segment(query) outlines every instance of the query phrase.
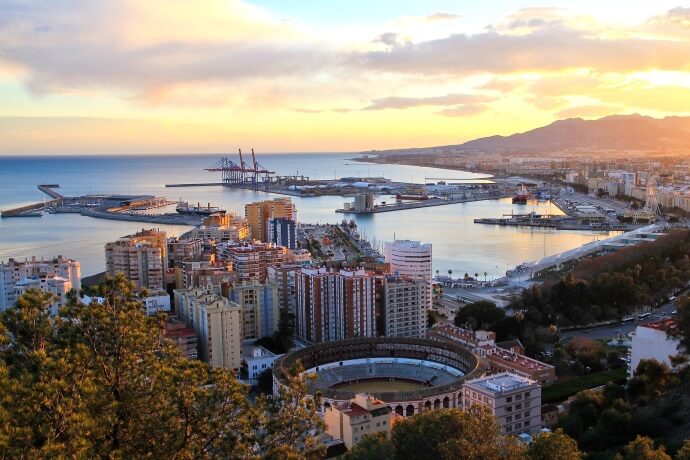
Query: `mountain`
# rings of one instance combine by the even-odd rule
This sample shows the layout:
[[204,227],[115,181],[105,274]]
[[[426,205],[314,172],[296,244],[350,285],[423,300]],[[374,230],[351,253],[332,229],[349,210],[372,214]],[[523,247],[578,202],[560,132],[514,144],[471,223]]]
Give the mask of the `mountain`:
[[631,150],[690,148],[690,117],[668,117],[660,119],[634,114],[636,115],[614,115],[595,120],[586,120],[579,118],[574,118],[556,121],[546,126],[508,136],[491,136],[470,141],[458,146],[462,151],[529,151],[538,152],[574,149]]
[[461,144],[424,148],[404,149],[374,152],[382,155],[432,154],[440,150],[461,153],[500,153],[504,152],[527,153],[554,152],[573,149],[596,150],[648,150],[652,151],[669,150],[690,150],[690,117],[672,116],[660,119],[635,114],[630,115],[613,115],[594,120],[585,120],[581,118],[573,118],[556,121],[548,125],[525,132],[504,136],[496,135],[472,140]]

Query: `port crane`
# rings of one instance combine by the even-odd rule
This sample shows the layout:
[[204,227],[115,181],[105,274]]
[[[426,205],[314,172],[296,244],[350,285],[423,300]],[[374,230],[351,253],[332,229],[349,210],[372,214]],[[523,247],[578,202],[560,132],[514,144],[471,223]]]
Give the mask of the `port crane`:
[[252,165],[245,163],[241,149],[238,149],[239,155],[239,165],[228,157],[223,157],[215,164],[209,168],[205,168],[206,171],[213,172],[221,172],[223,185],[233,187],[250,187],[256,190],[262,187],[267,191],[272,177],[270,176],[276,172],[267,169],[257,162],[255,153],[253,148],[251,149],[252,157]]

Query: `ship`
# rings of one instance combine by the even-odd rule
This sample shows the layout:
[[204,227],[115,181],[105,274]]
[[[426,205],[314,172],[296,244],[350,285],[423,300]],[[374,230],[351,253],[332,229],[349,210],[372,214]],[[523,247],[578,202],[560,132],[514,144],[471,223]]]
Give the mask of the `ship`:
[[179,201],[177,206],[176,211],[181,214],[202,215],[208,216],[209,215],[221,213],[221,214],[227,212],[218,207],[212,206],[208,203],[206,207],[202,207],[199,203],[195,206],[183,201]]
[[518,191],[516,195],[513,196],[512,201],[513,204],[527,204],[527,200],[528,196],[527,191],[524,187],[521,187]]

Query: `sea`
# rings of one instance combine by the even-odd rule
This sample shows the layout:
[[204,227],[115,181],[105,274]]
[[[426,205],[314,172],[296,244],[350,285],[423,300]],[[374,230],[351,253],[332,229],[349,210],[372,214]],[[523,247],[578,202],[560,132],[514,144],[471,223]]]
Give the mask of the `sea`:
[[[506,214],[532,212],[562,214],[551,202],[530,202],[526,205],[513,205],[510,199],[491,200],[357,216],[338,214],[334,211],[350,199],[337,196],[294,198],[300,223],[340,223],[344,217],[356,221],[362,235],[376,247],[394,239],[419,240],[433,245],[433,267],[443,275],[452,269],[453,277],[477,273],[490,279],[503,276],[507,270],[523,262],[535,260],[608,236],[591,232],[492,226],[474,223],[473,219],[480,217],[499,217]],[[48,199],[36,187],[40,184],[59,184],[61,193],[66,196],[103,193],[146,194],[217,206],[243,214],[245,204],[278,196],[259,191],[241,190],[219,186],[165,188],[165,184],[220,182],[220,173],[205,171],[217,163],[224,154],[187,154],[189,155],[0,157],[0,209],[7,209]],[[160,228],[173,237],[188,231],[188,226],[147,224],[99,219],[72,214],[45,214],[41,217],[0,218],[0,260],[11,258],[66,256],[80,260],[83,276],[97,274],[105,270],[104,243],[146,228]],[[352,161],[356,154],[330,153],[257,154],[257,162],[280,175],[302,175],[317,179],[330,179],[344,177],[379,177],[416,183],[478,181],[489,177],[469,172],[401,165],[385,165]],[[173,206],[158,212],[175,212]],[[229,156],[238,163],[237,154]]]

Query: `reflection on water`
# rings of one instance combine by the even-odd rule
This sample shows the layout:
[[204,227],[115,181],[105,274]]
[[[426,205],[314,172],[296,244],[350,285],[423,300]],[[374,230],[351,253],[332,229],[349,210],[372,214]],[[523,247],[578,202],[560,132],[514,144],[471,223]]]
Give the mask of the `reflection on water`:
[[[595,236],[590,232],[508,227],[474,224],[473,219],[479,217],[499,217],[504,214],[531,212],[561,214],[556,207],[546,202],[513,205],[509,199],[465,203],[360,216],[336,214],[334,210],[350,199],[334,196],[294,199],[302,222],[338,223],[344,218],[354,218],[367,239],[379,243],[397,238],[415,239],[433,243],[434,269],[442,273],[452,270],[454,276],[479,273],[481,279],[500,276],[517,264],[576,247],[593,240]],[[166,183],[210,182],[218,178],[202,170],[217,161],[218,156],[174,156],[170,157],[110,157],[27,159],[0,158],[0,209],[42,200],[44,196],[35,188],[38,183],[59,183],[65,196],[92,193],[136,193],[157,195],[218,206],[243,214],[246,203],[275,196],[260,192],[213,187],[165,188]],[[0,258],[63,255],[80,259],[85,276],[104,270],[103,246],[106,242],[140,229],[146,224],[95,219],[76,215],[49,215],[42,218],[0,219]],[[392,165],[370,165],[345,161],[351,155],[265,155],[258,160],[281,175],[297,172],[319,178],[327,178],[357,175],[383,176],[397,180],[425,181],[423,176],[473,180],[482,176],[466,172]],[[149,224],[176,235],[185,231],[186,227]]]

